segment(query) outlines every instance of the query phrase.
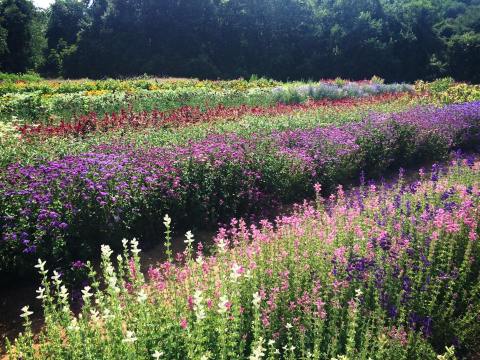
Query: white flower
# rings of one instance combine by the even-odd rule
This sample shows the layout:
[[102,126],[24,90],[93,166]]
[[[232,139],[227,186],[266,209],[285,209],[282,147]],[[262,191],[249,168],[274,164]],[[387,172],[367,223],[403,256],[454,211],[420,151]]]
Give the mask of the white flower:
[[126,336],[122,341],[122,342],[127,343],[133,343],[138,340],[135,336],[134,332],[132,331],[128,331],[126,332]]
[[79,328],[77,319],[74,316],[70,324],[67,328],[69,330],[73,331],[77,331],[81,328]]
[[83,290],[81,290],[82,296],[83,301],[85,302],[94,294],[90,293],[90,291],[91,287],[89,286],[85,286]]
[[362,289],[356,289],[355,291],[355,295],[358,299],[359,298],[363,295],[363,292],[360,290]]
[[138,247],[139,243],[136,239],[137,238],[133,238],[131,241],[131,251],[134,255],[138,255],[141,251]]
[[251,356],[250,354],[249,360],[259,360],[265,355],[264,351],[266,350],[263,346],[264,339],[261,337],[260,337],[256,346],[253,350]]
[[122,244],[122,245],[124,249],[127,249],[128,244],[128,240],[125,238],[121,240]]
[[55,283],[55,284],[59,285],[61,283],[60,278],[61,275],[56,271],[53,271],[53,274],[51,278]]
[[204,262],[203,257],[202,255],[198,255],[198,257],[196,259],[197,264],[202,265]]
[[291,329],[293,327],[291,323],[287,323],[286,325],[286,329]]
[[225,253],[226,252],[226,248],[227,244],[223,238],[221,238],[217,243],[217,245],[221,253]]
[[63,301],[67,301],[68,295],[68,291],[67,289],[63,284],[60,289],[59,296]]
[[169,227],[171,223],[171,219],[167,213],[164,217],[164,225],[167,227]]
[[102,243],[101,248],[102,257],[109,258],[113,252],[110,247],[109,245],[103,245]]
[[20,316],[20,317],[24,318],[28,318],[29,316],[33,314],[33,312],[31,311],[29,311],[29,306],[27,305],[25,306],[21,309],[22,313]]
[[157,349],[152,355],[153,358],[157,360],[160,359],[161,355],[162,357],[164,353],[163,352],[159,352]]
[[253,298],[252,303],[253,305],[257,310],[260,306],[261,298],[258,291],[253,294]]
[[91,320],[96,323],[99,322],[100,318],[100,314],[97,309],[92,309],[90,310]]
[[41,300],[45,298],[44,291],[45,293],[45,288],[43,287],[39,287],[36,291],[36,292],[38,295],[36,298]]
[[218,312],[221,314],[222,314],[226,313],[228,309],[228,305],[229,303],[228,299],[225,295],[221,297],[220,296],[220,301],[218,306],[219,308]]
[[146,301],[147,299],[147,294],[143,288],[139,291],[137,299],[138,301],[138,302],[142,303]]
[[45,270],[46,261],[43,261],[42,263],[41,259],[38,259],[38,263],[34,267],[39,269],[39,272],[42,274],[46,273]]
[[202,320],[206,317],[205,310],[202,303],[203,300],[202,291],[198,290],[196,290],[193,297],[194,307],[195,312],[198,320]]
[[194,237],[191,231],[187,231],[186,235],[185,233],[186,239],[185,241],[184,239],[184,243],[188,244],[187,245],[187,246],[191,246],[194,241]]
[[269,347],[270,346],[273,346],[275,344],[275,340],[274,339],[270,339],[268,342]]
[[235,282],[242,276],[241,271],[242,267],[240,266],[236,263],[235,262],[232,266],[230,277],[233,282]]
[[106,308],[105,308],[103,312],[102,317],[104,320],[108,320],[114,318],[114,317],[113,313],[112,315],[110,309]]

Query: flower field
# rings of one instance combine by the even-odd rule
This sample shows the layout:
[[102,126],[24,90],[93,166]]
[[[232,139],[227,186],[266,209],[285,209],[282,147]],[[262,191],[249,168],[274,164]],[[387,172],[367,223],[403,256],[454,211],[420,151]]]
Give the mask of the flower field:
[[[348,197],[341,187],[327,200],[322,199],[319,185],[315,186],[317,198],[316,206],[306,204],[297,207],[293,215],[276,218],[275,222],[262,221],[260,226],[249,226],[243,221],[232,221],[230,229],[221,229],[216,237],[213,255],[205,256],[201,244],[193,248],[194,239],[190,231],[186,235],[187,248],[175,264],[170,260],[149,269],[146,276],[140,272],[138,241],[123,241],[124,251],[114,257],[109,246],[102,246],[102,269],[100,275],[90,269],[91,284],[82,290],[83,307],[79,316],[74,315],[68,308],[69,293],[58,273],[54,272],[51,280],[46,264],[40,260],[36,266],[43,278],[38,297],[42,301],[46,320],[45,327],[38,340],[34,340],[29,323],[30,310],[27,306],[22,310],[27,330],[10,349],[10,356],[26,358],[84,358],[90,355],[96,358],[261,359],[311,359],[451,359],[478,351],[480,300],[480,251],[479,240],[480,162],[471,159],[453,163],[447,170],[433,166],[431,174],[420,173],[420,180],[407,185],[401,175],[397,183],[389,186],[372,184],[358,187]],[[170,218],[165,215],[166,241],[169,242]]]
[[[39,336],[30,329],[30,308],[22,309],[27,328],[9,347],[10,358],[56,358],[279,359],[440,359],[471,358],[479,354],[480,272],[478,234],[480,123],[480,93],[478,86],[455,83],[449,79],[414,84],[384,84],[379,78],[358,82],[340,80],[285,83],[262,79],[223,81],[204,81],[185,79],[160,79],[55,81],[13,77],[0,81],[0,283],[36,282],[35,267],[43,278],[38,298],[42,301],[45,321]],[[455,161],[413,178],[402,175],[394,185],[363,181],[388,176],[400,168],[413,169],[447,161],[455,151]],[[166,238],[165,259],[149,269],[140,269],[139,242],[144,250],[156,246]],[[174,256],[178,235],[188,230],[210,230],[221,227],[215,239],[196,239],[188,231],[185,251]],[[69,280],[77,271],[91,273],[80,285]],[[116,265],[111,260],[113,252],[121,254]],[[52,278],[43,261],[55,272]],[[471,154],[462,161],[460,153]]]

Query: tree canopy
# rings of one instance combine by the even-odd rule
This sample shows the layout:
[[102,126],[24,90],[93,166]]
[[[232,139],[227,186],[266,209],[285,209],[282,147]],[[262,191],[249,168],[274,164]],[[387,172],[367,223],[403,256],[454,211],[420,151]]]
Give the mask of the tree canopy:
[[222,78],[247,77],[253,74],[281,79],[297,79],[341,77],[359,79],[379,75],[390,81],[411,81],[419,78],[428,79],[448,75],[460,80],[480,82],[480,0],[119,0],[57,0],[46,11],[36,10],[28,0],[0,0],[0,67],[5,71],[37,70],[49,76],[84,77],[130,76],[143,74],[208,78]]

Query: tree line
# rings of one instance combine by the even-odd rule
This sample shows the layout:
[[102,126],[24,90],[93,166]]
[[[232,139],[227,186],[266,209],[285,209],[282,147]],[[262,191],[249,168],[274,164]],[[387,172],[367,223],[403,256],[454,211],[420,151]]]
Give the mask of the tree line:
[[144,74],[181,77],[222,78],[248,77],[253,74],[279,79],[312,79],[340,77],[352,79],[360,79],[378,75],[390,81],[409,81],[447,76],[472,82],[480,82],[480,0],[57,0],[47,9],[35,8],[30,0],[0,0],[0,70],[7,72],[22,72],[33,70],[50,77],[89,77],[94,78],[132,76]]

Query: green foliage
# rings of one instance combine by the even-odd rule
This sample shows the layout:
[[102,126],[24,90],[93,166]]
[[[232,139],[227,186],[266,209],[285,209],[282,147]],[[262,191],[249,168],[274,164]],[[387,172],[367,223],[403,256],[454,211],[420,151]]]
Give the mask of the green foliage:
[[[14,72],[24,72],[34,67],[33,52],[33,31],[32,27],[35,16],[35,11],[32,3],[28,0],[3,0],[0,4],[0,28],[6,29],[6,40],[2,41],[6,44],[7,51],[3,50],[1,69],[5,71]],[[4,40],[5,31],[2,31]]]
[[[390,81],[412,81],[419,78],[430,80],[442,76],[452,76],[457,80],[478,82],[480,8],[478,1],[384,0],[327,0],[303,2],[299,0],[225,1],[198,0],[194,2],[154,1],[94,0],[90,2],[74,0],[58,0],[46,11],[30,11],[21,28],[14,29],[13,21],[0,23],[0,52],[9,57],[21,55],[23,63],[14,69],[5,62],[2,67],[11,71],[23,71],[29,67],[50,76],[102,78],[151,74],[162,76],[212,78],[248,78],[254,74],[280,79],[331,78],[365,79],[377,75]],[[23,53],[18,50],[6,52],[5,39],[9,32],[16,34],[15,44],[22,44]],[[28,4],[28,0],[3,0],[4,4]]]

